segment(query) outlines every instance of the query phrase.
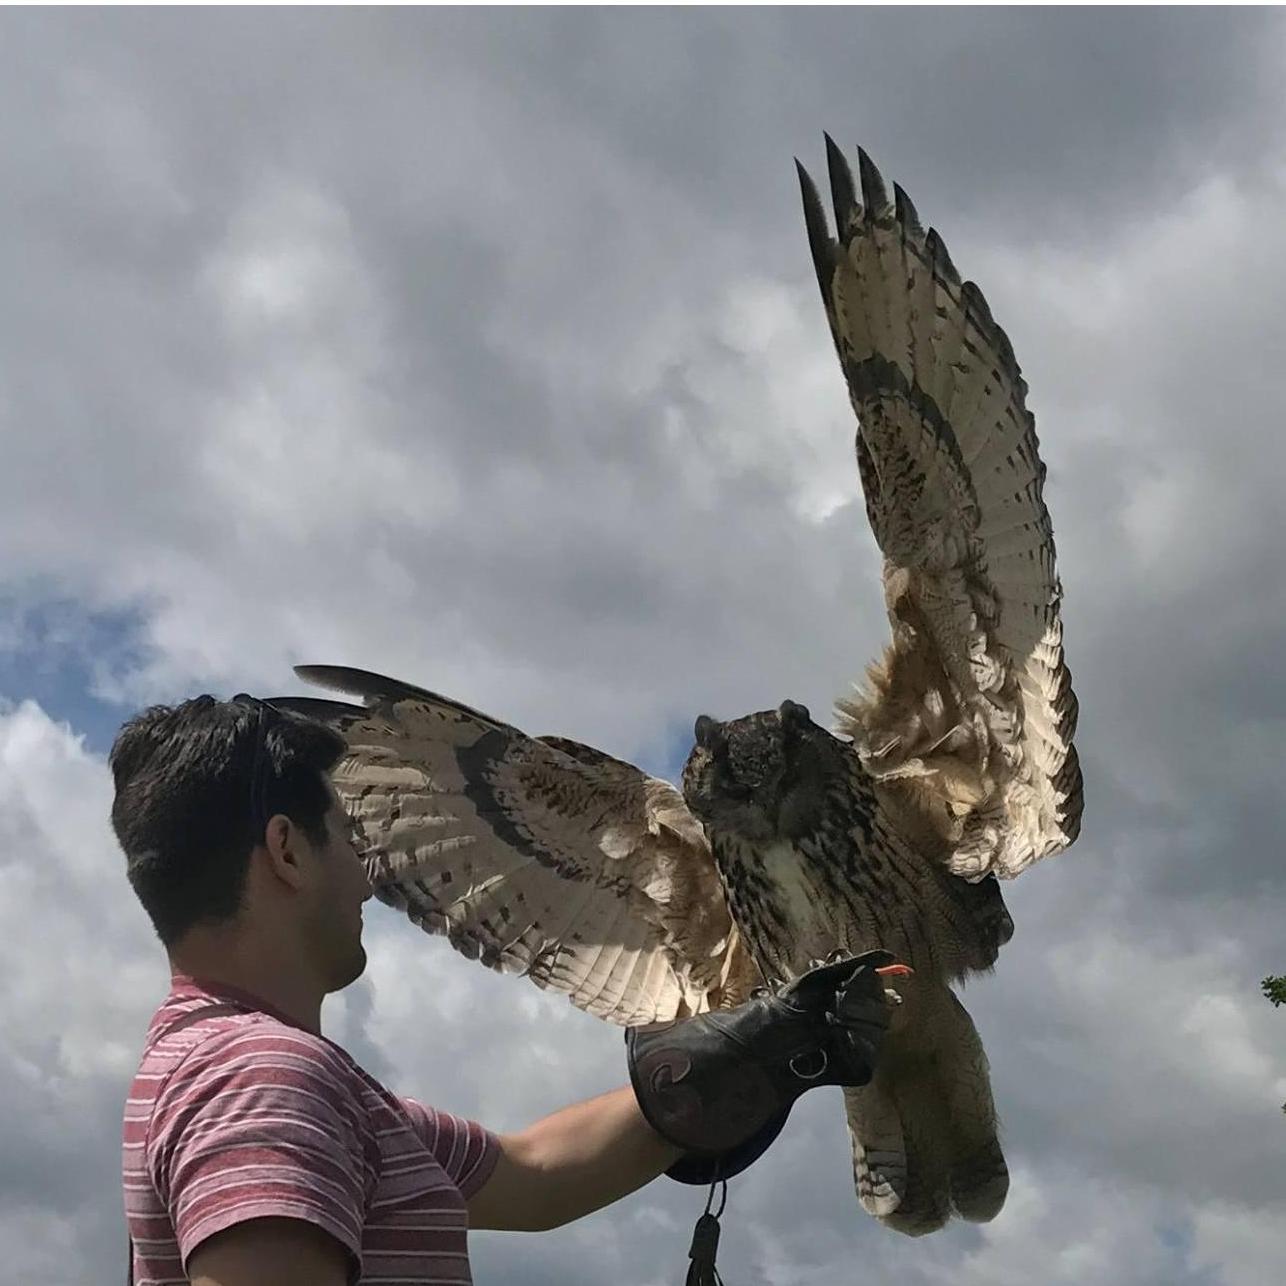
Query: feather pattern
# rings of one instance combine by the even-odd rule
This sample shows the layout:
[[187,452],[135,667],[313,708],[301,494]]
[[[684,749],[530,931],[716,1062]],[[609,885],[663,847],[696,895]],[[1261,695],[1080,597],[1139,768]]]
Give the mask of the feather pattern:
[[827,138],[827,153],[838,238],[831,236],[808,172],[799,167],[809,242],[831,330],[859,422],[857,457],[869,520],[885,559],[885,590],[894,639],[883,659],[871,668],[869,691],[839,702],[841,729],[854,738],[869,770],[886,791],[930,820],[950,870],[967,878],[1015,875],[1033,861],[1065,848],[1078,834],[1082,803],[1080,771],[1072,741],[1078,711],[1062,652],[1061,597],[1033,418],[1025,406],[1026,389],[1010,343],[975,284],[960,279],[940,235],[924,231],[911,200],[897,187],[892,203],[875,164],[859,149],[860,193],[841,151]]
[[595,749],[561,738],[536,739],[464,705],[392,679],[342,667],[298,667],[300,677],[365,699],[365,706],[305,698],[277,698],[275,705],[326,723],[345,737],[349,752],[334,774],[335,785],[354,822],[376,894],[429,932],[445,935],[457,950],[497,970],[522,973],[544,988],[566,993],[578,1007],[616,1023],[634,1024],[665,1020],[743,999],[760,979],[730,919],[707,839],[675,788]]

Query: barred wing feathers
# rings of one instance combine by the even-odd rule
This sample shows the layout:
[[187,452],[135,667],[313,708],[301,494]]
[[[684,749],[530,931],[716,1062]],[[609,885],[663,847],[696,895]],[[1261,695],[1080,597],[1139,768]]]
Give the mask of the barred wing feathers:
[[625,1025],[659,1021],[740,1000],[759,979],[735,931],[704,833],[674,787],[606,754],[561,738],[539,739],[434,693],[359,670],[302,665],[299,677],[364,698],[366,706],[303,698],[282,698],[273,704],[326,722],[345,738],[349,752],[334,774],[336,788],[355,822],[377,896],[429,932],[445,935],[459,952],[500,971],[521,973],[594,1015]]
[[827,137],[829,171],[838,239],[831,235],[815,186],[799,166],[809,240],[833,337],[859,422],[857,456],[868,516],[885,559],[884,583],[894,642],[871,671],[867,692],[839,703],[841,725],[853,738],[890,807],[937,841],[952,872],[974,880],[992,872],[1005,878],[1071,843],[1080,829],[1081,779],[1073,739],[1078,708],[1063,658],[1059,585],[1033,417],[1025,407],[1026,387],[1008,341],[974,283],[961,281],[937,232],[924,231],[910,199],[897,186],[891,199],[870,157],[859,151],[860,192],[840,151]]

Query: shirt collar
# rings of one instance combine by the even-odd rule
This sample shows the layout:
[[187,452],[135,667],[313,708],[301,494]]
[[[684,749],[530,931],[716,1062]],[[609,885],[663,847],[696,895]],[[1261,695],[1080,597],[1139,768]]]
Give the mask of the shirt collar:
[[285,1024],[303,1030],[307,1030],[297,1021],[257,995],[226,983],[197,978],[183,973],[173,973],[169,1000],[205,997],[222,1002],[236,1004],[251,1012],[262,1012]]

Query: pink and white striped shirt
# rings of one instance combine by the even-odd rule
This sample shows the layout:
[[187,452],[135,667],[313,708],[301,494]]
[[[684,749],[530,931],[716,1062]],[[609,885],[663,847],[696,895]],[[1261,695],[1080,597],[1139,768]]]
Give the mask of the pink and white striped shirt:
[[[211,1234],[243,1221],[272,1215],[304,1219],[331,1233],[352,1255],[352,1281],[368,1286],[460,1286],[469,1283],[466,1200],[489,1178],[499,1153],[496,1138],[478,1125],[391,1093],[355,1064],[339,1046],[300,1027],[245,993],[179,976],[150,1026],[139,1069],[126,1102],[123,1136],[123,1183],[137,1286],[177,1286],[188,1282],[185,1265],[192,1251]],[[237,1012],[212,1015],[167,1032],[182,1015],[214,1004],[236,1006]]]

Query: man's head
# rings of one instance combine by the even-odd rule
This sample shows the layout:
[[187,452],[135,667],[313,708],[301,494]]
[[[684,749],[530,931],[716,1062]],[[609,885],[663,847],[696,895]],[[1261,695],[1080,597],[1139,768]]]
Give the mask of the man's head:
[[127,859],[128,878],[172,957],[201,935],[228,932],[245,939],[267,939],[301,955],[327,991],[340,989],[361,974],[366,960],[361,944],[361,904],[371,891],[351,841],[351,827],[328,776],[346,749],[342,738],[328,728],[245,697],[224,703],[206,695],[173,707],[151,707],[123,726],[109,758],[116,784],[111,822]]

